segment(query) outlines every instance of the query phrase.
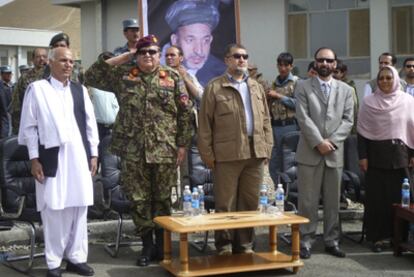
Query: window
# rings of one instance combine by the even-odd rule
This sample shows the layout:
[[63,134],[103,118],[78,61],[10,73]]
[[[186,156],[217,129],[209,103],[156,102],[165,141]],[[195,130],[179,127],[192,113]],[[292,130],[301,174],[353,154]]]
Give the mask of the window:
[[307,16],[303,14],[297,15],[288,15],[288,40],[289,50],[295,58],[307,58]]
[[370,40],[369,33],[370,35],[369,24],[369,10],[364,9],[362,10],[355,10],[349,11],[349,30],[353,30],[349,34],[349,56],[355,57],[360,56],[370,56]]
[[403,7],[392,7],[392,23],[393,45],[393,50],[397,55],[410,54],[414,53],[414,6],[407,6]]
[[[346,34],[347,26],[346,22],[347,18],[347,15],[345,11],[336,12],[316,13],[310,15],[310,54],[312,55],[319,48],[323,46],[329,47],[335,50],[337,56],[347,56],[347,50]],[[333,21],[336,24],[332,24]]]
[[[370,39],[370,23],[369,0],[288,0],[288,29],[287,40],[288,46],[287,51],[291,52],[295,59],[295,63],[303,77],[310,60],[313,60],[313,54],[319,47],[324,46],[332,48],[337,54],[339,58],[343,59],[348,66],[350,75],[365,75],[369,73]],[[414,26],[410,25],[409,29],[414,31]]]
[[368,57],[370,54],[370,43],[369,10],[366,8],[369,2],[368,0],[288,0],[288,50],[293,54],[295,58],[301,58],[310,59],[316,49],[322,46],[330,47],[335,50],[338,56],[343,57]]

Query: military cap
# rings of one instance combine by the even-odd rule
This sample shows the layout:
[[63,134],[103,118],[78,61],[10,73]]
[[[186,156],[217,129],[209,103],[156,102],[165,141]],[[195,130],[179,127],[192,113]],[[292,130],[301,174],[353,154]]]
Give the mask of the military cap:
[[206,1],[180,0],[178,0],[169,7],[165,16],[166,21],[174,33],[179,27],[197,23],[201,23],[208,24],[212,30],[216,27],[219,21],[220,17],[219,11],[215,5]]
[[127,28],[140,28],[138,21],[139,20],[132,18],[127,19],[123,20],[122,25],[123,23],[123,28],[124,32]]
[[70,45],[69,38],[69,36],[67,34],[63,33],[59,33],[52,37],[52,38],[49,45],[51,47],[57,43],[58,42],[64,40],[68,46]]
[[19,67],[19,71],[23,71],[28,70],[31,68],[27,65],[20,65]]
[[158,39],[153,35],[147,35],[147,36],[140,38],[137,43],[136,46],[137,51],[141,49],[142,48],[154,45],[158,46]]
[[3,66],[1,66],[0,71],[1,69],[1,73],[11,73],[12,71],[11,66],[7,65]]

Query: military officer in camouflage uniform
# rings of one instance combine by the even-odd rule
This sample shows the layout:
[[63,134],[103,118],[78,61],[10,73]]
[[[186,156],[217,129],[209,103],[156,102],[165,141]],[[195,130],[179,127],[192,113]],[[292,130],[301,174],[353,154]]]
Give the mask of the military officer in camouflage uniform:
[[[12,130],[13,134],[17,134],[19,129],[21,110],[26,89],[30,83],[42,79],[47,79],[50,75],[50,69],[48,65],[47,50],[44,48],[36,48],[33,54],[33,58],[34,68],[30,70],[19,78],[14,90],[12,98]],[[51,41],[49,46],[51,49],[59,47],[64,47],[69,48],[70,44],[69,37],[66,33],[60,33],[52,37]],[[71,80],[77,82],[83,83],[83,74],[81,66],[78,62],[75,62],[73,66],[73,72],[72,70]]]
[[[176,168],[182,161],[186,153],[186,147],[190,144],[191,136],[190,114],[191,110],[184,84],[177,71],[160,65],[160,50],[155,36],[151,35],[139,39],[135,52],[128,52],[104,61],[100,59],[86,71],[86,84],[106,91],[113,91],[117,96],[120,108],[113,130],[112,144],[110,150],[121,158],[121,183],[126,194],[132,203],[131,213],[138,232],[142,236],[143,246],[142,252],[136,263],[140,266],[147,266],[151,260],[163,258],[163,230],[152,221],[155,216],[170,215],[170,200],[171,188],[177,183]],[[137,66],[124,66],[132,59],[136,59]],[[155,229],[155,248],[153,241],[153,233]]]
[[293,57],[289,52],[279,54],[277,61],[277,66],[279,73],[272,85],[271,89],[268,93],[269,110],[270,110],[274,143],[272,151],[272,155],[269,164],[269,172],[275,185],[279,183],[278,174],[282,169],[282,152],[281,141],[284,134],[293,131],[298,130],[297,123],[295,117],[295,109],[296,101],[294,97],[294,90],[298,77],[293,75],[291,71],[293,67]]

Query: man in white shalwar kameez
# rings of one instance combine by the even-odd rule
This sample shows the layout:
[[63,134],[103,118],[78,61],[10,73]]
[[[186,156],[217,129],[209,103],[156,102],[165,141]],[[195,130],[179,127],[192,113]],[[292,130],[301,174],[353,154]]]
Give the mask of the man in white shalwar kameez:
[[[88,252],[87,223],[87,206],[93,205],[93,190],[92,177],[96,171],[99,138],[92,104],[85,87],[71,82],[70,78],[73,67],[72,52],[67,48],[60,47],[51,50],[49,57],[51,75],[50,79],[33,82],[28,88],[24,100],[19,132],[19,143],[27,146],[32,164],[31,171],[36,180],[36,194],[37,208],[40,212],[43,224],[46,260],[48,268],[47,277],[61,276],[61,262],[64,257],[67,261],[66,271],[74,272],[80,275],[93,276],[94,270],[86,264]],[[47,150],[59,149],[54,156]]]

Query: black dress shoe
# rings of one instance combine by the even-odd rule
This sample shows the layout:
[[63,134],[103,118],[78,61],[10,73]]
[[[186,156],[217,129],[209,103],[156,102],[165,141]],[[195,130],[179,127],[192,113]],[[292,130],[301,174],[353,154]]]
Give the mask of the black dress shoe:
[[46,277],[60,277],[62,276],[60,267],[53,269],[49,269],[47,272],[47,273]]
[[136,264],[139,266],[148,266],[152,260],[153,262],[157,257],[157,253],[154,245],[149,247],[144,247],[142,250],[141,254],[138,258]]
[[309,259],[311,256],[311,249],[306,247],[302,247],[300,250],[300,258],[303,259]]
[[330,253],[328,254],[332,255],[336,257],[343,258],[346,256],[345,252],[342,251],[339,247],[340,246],[333,246],[331,247],[325,247],[325,252]]
[[75,264],[69,261],[67,262],[66,271],[69,272],[73,272],[83,276],[93,276],[94,274],[94,270],[89,266],[85,263],[81,263]]

